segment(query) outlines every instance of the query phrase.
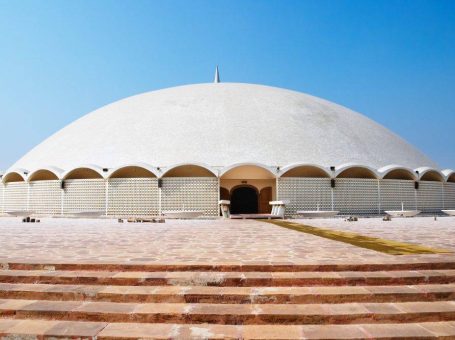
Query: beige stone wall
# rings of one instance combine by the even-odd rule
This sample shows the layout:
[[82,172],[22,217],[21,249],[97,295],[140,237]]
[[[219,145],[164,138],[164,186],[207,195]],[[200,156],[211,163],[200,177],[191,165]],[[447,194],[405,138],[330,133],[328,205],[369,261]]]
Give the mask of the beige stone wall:
[[4,200],[3,204],[5,213],[7,211],[28,210],[28,186],[26,182],[11,182],[5,184],[4,191]]
[[417,209],[425,213],[439,213],[444,206],[443,202],[444,198],[443,189],[443,182],[427,181],[420,181],[419,186],[419,190],[417,190]]
[[378,180],[374,179],[365,179],[357,178],[355,179],[341,178],[336,180],[336,185],[334,189],[335,210],[339,210],[341,214],[364,214],[366,215],[379,213],[379,197]]
[[388,179],[384,180],[380,180],[380,194],[381,212],[389,210],[402,210],[402,203],[405,210],[416,210],[417,206],[415,184],[414,180],[403,180]]
[[60,187],[60,180],[41,180],[43,181],[29,182],[29,210],[36,212],[37,214],[52,215],[57,215],[61,214],[62,195],[62,191]]
[[332,191],[329,178],[315,178],[283,177],[278,179],[278,193],[277,200],[287,200],[291,202],[286,208],[286,214],[289,216],[295,215],[298,210],[318,210],[318,206],[320,210],[332,210]]
[[159,197],[158,180],[155,178],[114,178],[108,180],[108,215],[111,216],[125,217],[134,216],[154,216],[159,214]]
[[3,212],[3,206],[4,190],[4,186],[2,182],[0,182],[0,214],[4,213]]
[[162,211],[175,210],[191,210],[204,211],[204,216],[214,217],[219,216],[218,208],[219,186],[218,179],[215,177],[170,177],[162,179],[161,197]]
[[106,182],[102,179],[75,179],[73,180],[66,180],[65,182],[63,210],[64,214],[69,214],[81,212],[105,212],[106,208]]
[[448,182],[450,183],[444,183],[444,208],[447,209],[455,209],[455,183]]
[[[342,214],[377,214],[389,210],[400,210],[402,201],[405,209],[410,210],[417,209],[425,213],[440,213],[441,209],[455,209],[455,183],[447,183],[431,181],[420,181],[418,191],[414,187],[414,180],[336,179],[336,187],[332,190],[329,178],[283,177],[277,179],[220,179],[213,177],[165,177],[161,191],[161,210],[179,210],[183,208],[191,210],[204,210],[205,216],[218,217],[218,199],[220,186],[230,191],[238,185],[251,185],[260,190],[267,187],[272,187],[272,199],[290,200],[286,213],[291,216],[298,210],[314,210],[318,208],[325,210],[337,209]],[[64,214],[86,211],[100,211],[111,216],[136,216],[157,215],[160,210],[160,192],[157,178],[119,178],[110,180],[98,179],[77,179],[65,181],[65,190],[60,189],[60,180],[48,180],[29,182],[12,182],[0,185],[0,207],[2,211],[15,210],[32,210],[45,215],[60,215],[62,211],[61,201],[63,193],[63,210]]]

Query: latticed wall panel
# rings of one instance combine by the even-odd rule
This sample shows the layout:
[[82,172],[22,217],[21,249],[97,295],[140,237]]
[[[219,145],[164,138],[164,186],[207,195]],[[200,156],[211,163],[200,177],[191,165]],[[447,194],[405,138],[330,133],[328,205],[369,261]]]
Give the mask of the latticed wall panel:
[[278,178],[277,195],[278,200],[288,200],[290,203],[286,207],[286,216],[294,215],[299,210],[317,210],[318,208],[321,210],[332,210],[332,191],[329,178],[307,178],[287,177],[287,178]]
[[0,213],[3,213],[3,204],[4,190],[4,186],[2,182],[0,180]]
[[162,211],[171,210],[191,210],[204,211],[204,216],[218,216],[218,195],[219,187],[217,178],[205,177],[171,177],[169,178],[164,178],[161,193]]
[[341,178],[336,180],[336,184],[334,190],[335,206],[335,210],[338,210],[342,214],[365,214],[367,215],[379,213],[379,202],[378,181],[374,179],[347,179]]
[[12,182],[5,184],[4,191],[4,211],[10,211],[27,210],[28,186],[26,182]]
[[455,183],[445,183],[444,186],[444,208],[447,209],[455,209]]
[[439,213],[443,207],[443,182],[424,181],[420,181],[419,185],[419,189],[417,191],[417,205],[418,209],[424,213]]
[[380,181],[380,194],[381,212],[392,210],[402,210],[402,203],[405,210],[417,210],[416,193],[414,181],[406,180],[396,180],[386,179]]
[[118,179],[110,179],[108,185],[108,215],[115,216],[123,216],[128,217],[153,215],[157,215],[159,211],[159,199],[158,180],[155,178],[120,178]]
[[104,179],[77,179],[73,180],[65,180],[64,204],[63,208],[64,214],[68,214],[80,212],[105,212],[106,190],[106,185]]
[[62,192],[60,185],[60,181],[56,180],[50,180],[48,181],[42,181],[30,182],[29,187],[29,209],[39,214],[43,214],[56,215],[61,214]]

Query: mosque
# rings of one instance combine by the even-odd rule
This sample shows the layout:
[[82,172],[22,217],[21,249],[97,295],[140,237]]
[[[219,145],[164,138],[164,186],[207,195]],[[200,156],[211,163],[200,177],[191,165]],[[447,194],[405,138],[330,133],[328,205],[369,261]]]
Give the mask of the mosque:
[[185,209],[203,211],[205,217],[219,217],[218,201],[222,199],[231,200],[231,213],[270,213],[269,200],[289,200],[285,213],[290,216],[299,210],[336,210],[343,214],[376,215],[388,210],[417,209],[425,213],[438,213],[443,209],[455,209],[455,171],[441,169],[428,157],[394,133],[364,116],[337,104],[299,92],[261,85],[220,82],[217,70],[214,83],[186,85],[140,94],[109,104],[86,115],[62,129],[31,150],[1,175],[0,194],[1,213],[24,210],[45,216],[70,215],[80,212],[93,211],[115,217],[159,215],[162,211]]

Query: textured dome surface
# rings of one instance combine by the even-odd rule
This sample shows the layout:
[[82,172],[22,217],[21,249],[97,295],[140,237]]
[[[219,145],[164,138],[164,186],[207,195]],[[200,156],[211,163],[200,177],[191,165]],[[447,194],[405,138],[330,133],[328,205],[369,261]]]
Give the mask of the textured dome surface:
[[233,83],[210,83],[175,87],[141,94],[112,103],[84,116],[56,133],[29,152],[12,167],[31,170],[53,165],[67,171],[83,164],[95,164],[103,167],[114,168],[122,165],[142,162],[155,166],[170,166],[183,163],[201,163],[213,166],[224,166],[244,162],[254,162],[269,165],[285,166],[295,163],[312,163],[324,166],[339,165],[351,162],[378,168],[390,164],[397,164],[413,168],[424,166],[437,167],[429,158],[392,132],[364,116],[339,105],[302,93],[267,86]]

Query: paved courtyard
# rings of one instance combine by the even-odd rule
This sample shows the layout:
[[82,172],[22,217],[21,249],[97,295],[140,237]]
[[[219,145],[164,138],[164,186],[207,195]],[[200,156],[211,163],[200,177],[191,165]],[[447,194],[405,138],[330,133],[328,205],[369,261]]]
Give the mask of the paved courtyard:
[[[161,263],[165,262],[180,263],[272,263],[327,263],[392,262],[424,260],[447,258],[455,259],[455,255],[419,255],[393,256],[283,228],[267,223],[250,220],[168,220],[163,224],[147,224],[119,223],[115,220],[95,220],[48,218],[37,224],[23,224],[16,218],[0,218],[0,262],[28,261],[35,262],[98,262]],[[378,218],[361,219],[357,222],[346,222],[342,219],[325,219],[305,220],[299,221],[310,225],[352,231],[366,235],[451,249],[455,250],[455,217],[439,217],[436,222],[431,216],[411,219],[395,219],[390,222],[385,222]]]
[[414,218],[407,218],[395,219],[390,222],[386,222],[381,219],[375,218],[369,218],[361,219],[356,222],[348,222],[343,220],[337,219],[301,220],[295,220],[298,222],[315,226],[358,233],[364,235],[405,242],[423,244],[430,247],[452,249],[455,251],[455,217],[437,217],[436,220],[432,217],[418,217]]

